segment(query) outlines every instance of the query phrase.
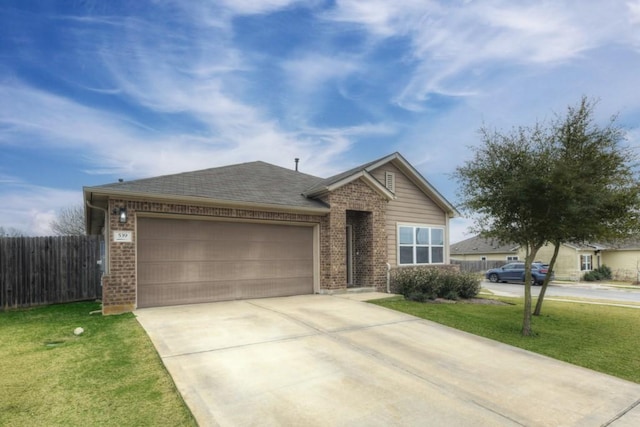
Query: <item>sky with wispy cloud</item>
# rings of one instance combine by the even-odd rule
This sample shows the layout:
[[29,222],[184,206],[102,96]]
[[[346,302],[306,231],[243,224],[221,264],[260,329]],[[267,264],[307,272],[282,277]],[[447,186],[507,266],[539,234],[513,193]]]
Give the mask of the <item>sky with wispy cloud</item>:
[[[553,118],[584,96],[600,99],[595,112],[603,124],[616,113],[618,124],[628,129],[627,143],[640,146],[640,0],[484,0],[367,0],[303,1],[277,0],[108,0],[2,0],[0,8],[0,226],[33,235],[50,235],[50,222],[61,208],[82,203],[82,187],[258,160],[293,168],[297,156],[302,172],[325,177],[399,150],[452,204],[458,201],[451,173],[469,157],[468,147],[479,144],[478,128],[485,126],[504,130]],[[467,219],[453,221],[451,242],[466,238]]]

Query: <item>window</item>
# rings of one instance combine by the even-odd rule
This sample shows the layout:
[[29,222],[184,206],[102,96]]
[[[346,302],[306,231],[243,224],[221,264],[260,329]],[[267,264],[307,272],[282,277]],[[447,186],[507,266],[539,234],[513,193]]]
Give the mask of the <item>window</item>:
[[400,226],[398,230],[398,249],[399,265],[406,265],[435,264],[440,264],[444,263],[444,229],[424,226]]
[[583,271],[591,271],[592,269],[592,255],[580,255],[580,270]]
[[487,259],[487,257],[485,256],[481,256],[481,261],[486,261]]
[[518,256],[507,256],[506,259],[507,262],[512,261],[518,261]]

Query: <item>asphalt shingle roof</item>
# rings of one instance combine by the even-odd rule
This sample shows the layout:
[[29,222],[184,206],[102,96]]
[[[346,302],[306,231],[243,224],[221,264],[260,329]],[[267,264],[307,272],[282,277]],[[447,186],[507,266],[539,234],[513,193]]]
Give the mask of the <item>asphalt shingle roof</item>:
[[364,170],[370,166],[381,160],[378,159],[353,168],[349,170],[319,181],[305,191],[306,194],[312,194],[319,190],[321,190],[355,174]]
[[306,208],[323,208],[327,207],[320,201],[307,198],[302,193],[323,179],[321,178],[262,162],[252,162],[202,170],[102,185],[93,188],[99,189],[158,195],[199,197],[234,202],[241,202],[277,205]]
[[480,254],[491,253],[506,253],[517,252],[518,246],[517,244],[500,242],[494,239],[487,239],[479,236],[475,236],[451,245],[450,250],[451,255],[458,255],[478,253]]

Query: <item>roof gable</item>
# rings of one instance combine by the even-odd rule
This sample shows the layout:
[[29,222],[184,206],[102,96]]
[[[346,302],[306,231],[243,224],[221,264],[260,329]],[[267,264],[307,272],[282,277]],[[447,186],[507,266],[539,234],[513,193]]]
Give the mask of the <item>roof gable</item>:
[[386,195],[390,200],[396,196],[391,192],[380,182],[371,175],[371,172],[385,164],[391,162],[402,172],[425,194],[439,206],[442,210],[446,212],[452,217],[459,216],[459,213],[454,206],[441,195],[403,156],[396,152],[392,154],[354,168],[326,179],[319,181],[304,192],[307,197],[317,197],[342,186],[356,179],[362,178],[377,191],[381,192]]

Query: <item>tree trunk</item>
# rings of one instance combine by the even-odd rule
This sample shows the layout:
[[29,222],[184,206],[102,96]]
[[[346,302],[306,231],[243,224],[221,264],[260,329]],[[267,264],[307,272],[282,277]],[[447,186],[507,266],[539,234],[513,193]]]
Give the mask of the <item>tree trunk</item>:
[[531,281],[531,265],[536,258],[538,250],[543,246],[544,242],[537,243],[537,242],[526,246],[525,251],[525,262],[524,285],[525,289],[524,302],[524,310],[522,334],[524,336],[529,336],[533,335],[531,326],[532,310]]
[[531,309],[532,302],[531,293],[531,264],[535,256],[537,251],[535,251],[527,245],[525,252],[525,262],[524,285],[525,289],[524,296],[524,311],[522,333],[523,336],[532,336],[531,321],[532,312]]
[[549,265],[549,268],[542,287],[539,295],[533,315],[538,316],[541,314],[541,310],[545,294],[549,283],[551,279],[552,272],[559,253],[560,243],[556,241],[553,255]]

